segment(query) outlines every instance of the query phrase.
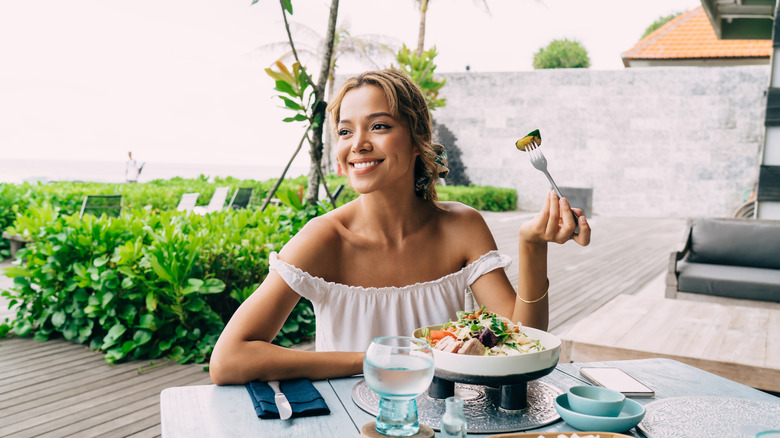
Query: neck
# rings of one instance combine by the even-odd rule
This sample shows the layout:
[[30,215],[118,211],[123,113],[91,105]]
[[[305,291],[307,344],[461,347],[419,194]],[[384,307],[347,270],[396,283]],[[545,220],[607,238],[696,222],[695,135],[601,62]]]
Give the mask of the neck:
[[374,192],[362,195],[355,201],[358,201],[357,207],[360,213],[355,225],[360,228],[363,232],[392,246],[399,246],[405,238],[419,231],[432,217],[434,210],[428,202],[416,196],[413,189],[408,192],[400,193],[396,192],[390,193]]

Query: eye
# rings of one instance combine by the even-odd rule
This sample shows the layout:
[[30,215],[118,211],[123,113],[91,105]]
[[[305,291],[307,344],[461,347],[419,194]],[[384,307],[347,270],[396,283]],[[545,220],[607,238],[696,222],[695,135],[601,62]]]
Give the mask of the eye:
[[351,132],[346,129],[339,129],[337,133],[339,137],[343,137],[348,135]]
[[384,123],[378,122],[379,123],[375,123],[372,127],[372,129],[377,130],[389,129],[391,128],[390,125],[388,125]]

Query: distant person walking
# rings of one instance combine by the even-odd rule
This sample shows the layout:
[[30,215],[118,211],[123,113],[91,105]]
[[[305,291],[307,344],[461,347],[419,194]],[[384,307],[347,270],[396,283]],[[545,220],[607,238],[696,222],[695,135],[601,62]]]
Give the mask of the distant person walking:
[[132,152],[128,152],[128,160],[126,163],[125,176],[126,182],[131,183],[137,183],[138,179],[143,168],[145,163],[143,163],[139,166],[136,160],[132,156]]

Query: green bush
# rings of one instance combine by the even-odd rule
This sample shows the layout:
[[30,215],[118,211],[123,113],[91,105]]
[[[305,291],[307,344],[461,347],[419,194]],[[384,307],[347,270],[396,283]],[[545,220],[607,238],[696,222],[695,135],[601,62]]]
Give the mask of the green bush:
[[[10,290],[2,292],[17,315],[13,321],[0,325],[0,337],[11,331],[20,336],[34,336],[38,341],[60,336],[104,353],[107,361],[170,357],[182,362],[206,362],[226,321],[267,276],[269,253],[278,250],[312,218],[331,209],[324,201],[315,206],[301,204],[305,186],[305,176],[285,181],[275,196],[283,202],[279,207],[271,205],[263,212],[258,208],[274,181],[220,180],[210,183],[204,179],[159,181],[142,184],[58,183],[40,184],[0,184],[0,229],[24,236],[31,242],[17,254],[19,262],[3,272],[15,282]],[[181,193],[200,192],[205,204],[216,186],[256,186],[256,194],[247,209],[214,213],[203,216],[175,212]],[[457,200],[482,210],[515,210],[517,198],[516,190],[487,187],[439,186],[441,200]],[[286,347],[312,338],[316,327],[311,303],[302,298],[273,342]],[[87,216],[77,217],[84,194],[122,194],[125,208],[118,218]],[[359,195],[345,186],[337,204],[347,203]],[[328,177],[329,188],[348,183],[345,177]],[[0,256],[8,256],[7,242],[3,238]]]
[[[33,241],[18,254],[24,264],[6,269],[5,274],[14,279],[13,289],[2,293],[16,309],[16,317],[10,326],[18,336],[34,335],[39,341],[59,336],[104,352],[109,363],[127,358],[150,359],[166,356],[185,362],[202,362],[207,359],[224,325],[240,303],[253,292],[268,272],[267,262],[270,251],[278,250],[312,216],[323,212],[325,207],[299,209],[270,207],[266,213],[251,209],[214,213],[204,216],[136,209],[115,218],[86,215],[80,220],[77,214],[64,215],[48,204],[26,210],[10,230],[15,233],[27,233]],[[286,346],[311,338],[314,332],[314,320],[310,302],[301,301],[274,342]]]
[[517,201],[518,197],[515,189],[498,188],[487,186],[438,186],[437,190],[440,201],[458,201],[470,206],[478,210],[487,211],[511,211],[516,209]]
[[657,19],[650,25],[646,28],[639,40],[640,41],[649,35],[656,30],[660,28],[668,22],[680,15],[683,12],[678,12],[666,16],[662,16]]
[[[29,190],[24,186],[4,183],[0,183],[0,235],[9,226],[11,225],[16,217],[19,210],[19,205],[24,203],[25,194]],[[6,239],[0,239],[0,260],[10,256],[10,242]]]
[[[436,188],[439,200],[444,201],[457,201],[482,211],[511,211],[516,210],[518,197],[516,189],[503,188],[499,188],[488,186],[470,186],[438,185]],[[342,205],[358,197],[358,193],[351,189],[348,185],[346,177],[332,177],[329,181],[329,186],[334,188],[340,184],[344,184],[345,186],[338,200],[337,205]]]
[[586,68],[590,67],[590,61],[587,51],[579,42],[565,39],[551,41],[546,48],[542,48],[533,56],[533,67],[536,69],[578,68]]

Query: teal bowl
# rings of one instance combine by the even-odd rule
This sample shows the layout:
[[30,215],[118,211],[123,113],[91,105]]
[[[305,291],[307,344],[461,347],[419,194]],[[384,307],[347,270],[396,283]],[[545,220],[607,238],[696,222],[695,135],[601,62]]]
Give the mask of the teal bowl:
[[563,420],[575,429],[586,431],[623,432],[628,430],[639,424],[645,415],[645,410],[642,405],[630,399],[625,400],[622,411],[615,417],[594,416],[579,413],[572,410],[568,402],[568,394],[561,394],[555,400],[555,408]]
[[572,386],[567,393],[567,397],[570,408],[574,411],[583,414],[597,416],[617,417],[622,410],[626,398],[624,394],[614,390],[597,386],[584,386]]

